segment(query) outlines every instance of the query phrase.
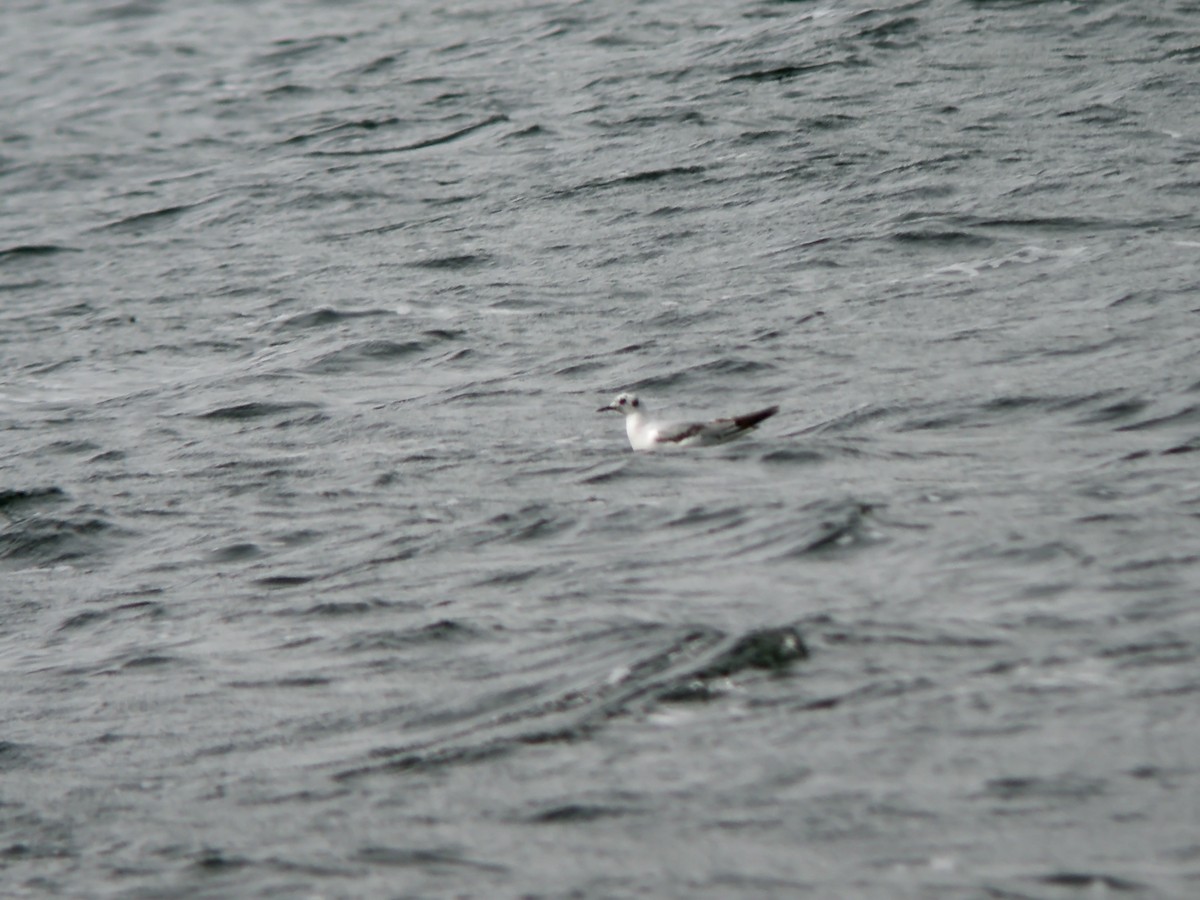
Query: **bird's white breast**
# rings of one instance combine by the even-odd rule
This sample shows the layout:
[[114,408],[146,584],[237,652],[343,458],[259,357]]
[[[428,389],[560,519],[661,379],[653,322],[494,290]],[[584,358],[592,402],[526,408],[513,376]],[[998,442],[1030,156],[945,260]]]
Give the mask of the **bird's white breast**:
[[626,416],[626,430],[632,449],[637,450],[645,450],[654,448],[657,430],[647,422],[643,414],[636,412]]

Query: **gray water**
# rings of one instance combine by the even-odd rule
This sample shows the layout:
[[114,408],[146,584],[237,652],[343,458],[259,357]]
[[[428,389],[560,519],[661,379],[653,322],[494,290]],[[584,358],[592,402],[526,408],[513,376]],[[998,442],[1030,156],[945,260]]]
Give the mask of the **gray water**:
[[[1200,337],[1200,3],[1041,2],[459,3],[102,3],[24,0],[0,11],[0,890],[9,897],[1194,897],[1200,890]],[[618,418],[594,413],[623,388],[677,417],[782,406],[752,437],[717,449],[670,454],[632,454]]]

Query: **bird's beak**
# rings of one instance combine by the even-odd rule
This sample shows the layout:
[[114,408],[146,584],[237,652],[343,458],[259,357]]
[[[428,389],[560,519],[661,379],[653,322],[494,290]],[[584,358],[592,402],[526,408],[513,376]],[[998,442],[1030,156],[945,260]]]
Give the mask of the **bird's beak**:
[[618,411],[616,406],[611,405],[603,406],[596,410],[596,412],[613,411]]

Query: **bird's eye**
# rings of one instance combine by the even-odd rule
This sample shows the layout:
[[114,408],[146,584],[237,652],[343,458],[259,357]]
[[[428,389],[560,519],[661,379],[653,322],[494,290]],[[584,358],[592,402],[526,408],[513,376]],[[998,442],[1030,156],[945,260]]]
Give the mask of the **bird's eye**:
[[625,405],[627,400],[623,397],[618,400],[618,405]]
[[638,407],[639,403],[639,400],[635,399],[634,398],[631,405],[634,407]]

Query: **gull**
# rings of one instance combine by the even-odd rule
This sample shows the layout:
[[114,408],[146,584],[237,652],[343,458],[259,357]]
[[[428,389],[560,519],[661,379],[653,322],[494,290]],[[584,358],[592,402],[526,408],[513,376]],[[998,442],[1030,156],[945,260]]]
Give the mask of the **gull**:
[[650,450],[667,447],[707,446],[726,442],[740,436],[778,412],[779,406],[773,406],[750,413],[698,423],[669,423],[650,421],[645,405],[635,393],[621,393],[608,405],[600,408],[596,412],[615,411],[624,414],[627,434],[633,450]]

